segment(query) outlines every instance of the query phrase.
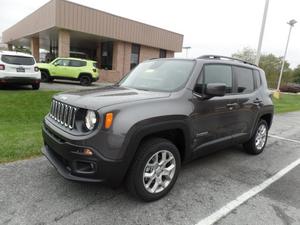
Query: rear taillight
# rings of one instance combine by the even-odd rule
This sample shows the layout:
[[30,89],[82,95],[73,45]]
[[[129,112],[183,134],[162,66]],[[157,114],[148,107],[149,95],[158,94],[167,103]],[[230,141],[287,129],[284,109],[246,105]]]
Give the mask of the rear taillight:
[[93,72],[96,72],[98,70],[94,69],[93,68]]
[[34,71],[37,72],[39,71],[39,68],[38,67],[34,67]]
[[1,64],[0,65],[0,70],[5,70],[5,65]]

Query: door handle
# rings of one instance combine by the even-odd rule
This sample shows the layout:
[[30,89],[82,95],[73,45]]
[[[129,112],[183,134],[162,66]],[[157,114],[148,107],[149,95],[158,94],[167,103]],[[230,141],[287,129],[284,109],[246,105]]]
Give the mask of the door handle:
[[233,110],[234,108],[238,107],[239,104],[237,103],[230,103],[225,106],[227,106],[229,110]]
[[231,103],[227,104],[227,107],[237,107],[238,105],[238,103]]

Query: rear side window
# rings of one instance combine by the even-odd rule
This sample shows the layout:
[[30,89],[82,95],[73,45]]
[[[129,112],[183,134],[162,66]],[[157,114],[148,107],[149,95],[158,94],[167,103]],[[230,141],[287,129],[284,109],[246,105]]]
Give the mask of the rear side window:
[[74,67],[81,67],[86,66],[87,63],[85,61],[75,60],[70,60],[69,66]]
[[205,85],[209,83],[222,83],[226,84],[226,93],[231,93],[232,91],[232,70],[231,66],[227,65],[205,65],[204,70],[204,83]]
[[253,70],[254,80],[256,89],[257,87],[258,89],[261,85],[261,79],[260,74],[258,70]]
[[237,83],[237,92],[240,93],[250,93],[254,91],[254,85],[253,74],[253,70],[251,69],[240,67],[234,67]]
[[4,63],[16,65],[34,65],[35,63],[34,59],[33,58],[33,57],[16,56],[10,55],[3,55],[2,54],[1,59]]

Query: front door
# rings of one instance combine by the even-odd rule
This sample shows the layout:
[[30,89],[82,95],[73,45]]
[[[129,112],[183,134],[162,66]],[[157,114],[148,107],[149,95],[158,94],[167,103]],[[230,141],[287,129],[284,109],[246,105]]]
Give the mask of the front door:
[[205,64],[195,87],[194,93],[198,94],[203,96],[206,84],[211,83],[222,83],[226,84],[226,94],[222,97],[213,97],[209,99],[204,99],[194,96],[193,101],[195,107],[193,115],[191,116],[191,120],[194,138],[193,141],[193,148],[196,155],[200,155],[208,150],[208,149],[213,150],[223,147],[231,143],[232,139],[232,135],[235,131],[235,124],[238,108],[238,104],[236,96],[234,93],[234,89],[233,74],[231,65],[221,64]]
[[52,75],[58,77],[70,77],[71,72],[71,68],[69,66],[70,60],[66,59],[59,59],[53,63],[54,67],[52,71]]

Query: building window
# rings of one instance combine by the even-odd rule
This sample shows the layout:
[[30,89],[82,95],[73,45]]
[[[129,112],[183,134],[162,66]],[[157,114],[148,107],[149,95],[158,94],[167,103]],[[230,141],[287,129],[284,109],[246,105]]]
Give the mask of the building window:
[[160,49],[159,56],[159,58],[166,58],[167,54],[166,50],[162,49]]
[[136,44],[132,44],[131,59],[130,69],[132,69],[139,64],[140,50],[140,45]]
[[104,42],[102,43],[101,44],[101,59],[100,68],[103,69],[112,70],[112,66],[113,52],[113,42]]

